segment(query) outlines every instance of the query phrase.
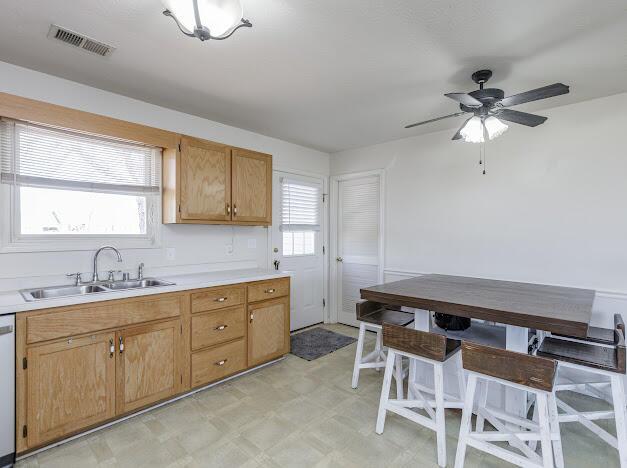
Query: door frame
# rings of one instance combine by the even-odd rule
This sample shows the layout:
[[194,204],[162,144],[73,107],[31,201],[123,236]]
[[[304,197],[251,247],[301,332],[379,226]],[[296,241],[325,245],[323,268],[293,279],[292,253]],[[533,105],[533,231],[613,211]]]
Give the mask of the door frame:
[[379,176],[379,189],[380,193],[379,206],[379,215],[380,219],[379,228],[379,240],[378,253],[379,257],[378,274],[378,279],[381,284],[384,280],[385,230],[385,169],[349,173],[331,176],[330,181],[330,229],[329,236],[330,240],[329,259],[329,299],[326,303],[329,305],[330,323],[338,323],[338,300],[337,296],[338,290],[337,284],[338,279],[337,264],[335,260],[337,256],[338,234],[338,221],[339,185],[340,181],[373,176]]
[[[313,178],[322,182],[323,192],[322,214],[321,221],[321,232],[323,236],[322,242],[323,248],[323,298],[325,302],[323,309],[323,317],[324,323],[334,323],[331,316],[329,281],[329,263],[330,253],[329,221],[329,207],[330,203],[329,188],[329,176],[320,173],[305,171],[279,166],[273,166],[272,171],[272,181],[274,178],[274,173],[278,172]],[[267,257],[266,262],[268,269],[273,269],[272,258],[272,226],[267,226],[267,248],[266,253]],[[280,222],[280,216],[273,217],[273,222]],[[277,193],[272,196],[279,196]]]

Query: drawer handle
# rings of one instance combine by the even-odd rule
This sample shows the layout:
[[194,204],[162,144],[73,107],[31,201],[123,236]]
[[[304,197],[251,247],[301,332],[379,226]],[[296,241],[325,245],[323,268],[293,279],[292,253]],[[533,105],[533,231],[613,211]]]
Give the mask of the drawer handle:
[[249,320],[250,318],[250,323],[252,323],[254,319],[254,313],[251,312],[250,315]]
[[113,358],[115,351],[114,341],[112,338],[109,340],[109,344],[110,358]]
[[213,330],[221,331],[224,330],[229,326],[227,325],[221,325],[217,327]]
[[226,301],[228,297],[224,296],[226,297],[220,297],[215,299],[216,302],[224,302]]
[[271,288],[266,290],[265,289],[265,293],[271,294],[275,292],[277,290],[273,288]]
[[225,364],[228,360],[229,359],[223,359],[223,360],[216,362],[215,363],[216,366],[224,366]]
[[121,335],[119,338],[119,353],[122,354],[123,354],[124,350],[124,343],[123,338]]

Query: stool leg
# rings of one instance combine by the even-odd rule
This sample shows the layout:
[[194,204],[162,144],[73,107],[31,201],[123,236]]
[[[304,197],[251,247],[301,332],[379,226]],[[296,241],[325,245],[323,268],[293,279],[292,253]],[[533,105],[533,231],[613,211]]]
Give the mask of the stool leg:
[[395,372],[396,392],[398,400],[402,400],[404,392],[403,391],[403,374],[402,357],[400,354],[396,356],[395,363]]
[[623,375],[616,374],[611,376],[611,386],[616,428],[618,449],[621,468],[627,468],[627,425],[626,418],[625,397],[623,379]]
[[462,354],[461,352],[458,352],[457,367],[457,373],[458,383],[459,389],[460,401],[464,402],[466,384],[465,380],[465,376],[463,367]]
[[356,351],[354,366],[352,381],[352,388],[355,389],[358,387],[359,376],[360,372],[360,365],[362,360],[364,344],[366,328],[365,329],[365,324],[361,321],[359,332]]
[[438,465],[441,467],[446,467],[446,444],[445,421],[444,395],[443,376],[443,365],[437,362],[434,366],[434,385],[436,408],[435,407],[436,425],[437,451]]
[[394,351],[390,349],[388,352],[382,387],[375,431],[378,435],[383,432],[387,410],[387,403],[388,403],[392,377],[395,361],[395,355]]
[[[375,350],[379,352],[383,350],[382,341],[382,330],[377,330],[376,335],[376,339]],[[376,355],[375,362],[377,363],[381,362],[381,358],[379,354]],[[378,372],[380,372],[381,368],[377,367],[374,369]]]
[[475,390],[477,382],[477,378],[474,374],[470,374],[467,380],[467,384],[460,428],[458,444],[456,452],[455,464],[455,468],[463,468],[467,444],[467,438],[471,428],[471,418],[473,410]]
[[[484,380],[481,385],[479,393],[479,399],[478,406],[481,408],[485,408],[487,404],[487,397],[488,393],[489,381]],[[483,432],[484,428],[485,418],[478,412],[476,419],[476,424],[475,428],[476,432]]]
[[538,406],[538,415],[540,430],[540,435],[541,445],[543,464],[544,468],[553,468],[553,458],[550,426],[548,414],[547,395],[543,393],[536,393],[536,403]]
[[554,392],[550,394],[548,399],[550,428],[553,442],[553,452],[555,460],[555,464],[557,468],[563,468],[564,464],[562,444],[558,417],[558,413],[555,394]]

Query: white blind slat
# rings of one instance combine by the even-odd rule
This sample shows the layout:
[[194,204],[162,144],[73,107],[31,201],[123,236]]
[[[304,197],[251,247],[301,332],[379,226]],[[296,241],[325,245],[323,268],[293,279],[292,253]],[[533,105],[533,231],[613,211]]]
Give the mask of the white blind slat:
[[298,180],[294,180],[286,178],[281,178],[281,218],[280,231],[286,232],[320,231],[320,215],[321,185]]
[[159,191],[160,150],[149,146],[33,124],[24,122],[2,120],[0,124],[0,164],[1,182],[28,186],[122,193],[154,193]]

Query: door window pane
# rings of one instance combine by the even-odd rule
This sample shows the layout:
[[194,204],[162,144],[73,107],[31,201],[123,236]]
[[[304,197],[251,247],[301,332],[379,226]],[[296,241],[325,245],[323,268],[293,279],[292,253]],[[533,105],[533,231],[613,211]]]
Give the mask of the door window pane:
[[283,256],[311,255],[315,255],[315,239],[316,231],[297,231],[295,232],[283,232]]

